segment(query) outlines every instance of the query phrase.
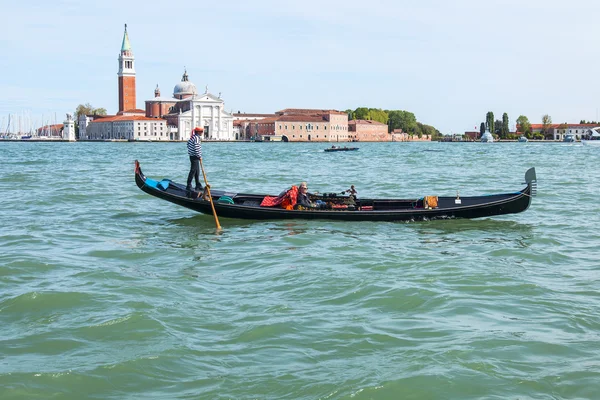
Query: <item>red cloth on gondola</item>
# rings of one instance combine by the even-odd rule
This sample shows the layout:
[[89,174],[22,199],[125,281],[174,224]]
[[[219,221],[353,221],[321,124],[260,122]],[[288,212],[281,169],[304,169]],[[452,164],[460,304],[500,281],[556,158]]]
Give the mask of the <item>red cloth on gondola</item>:
[[262,207],[269,207],[280,206],[286,209],[293,209],[294,205],[296,204],[298,191],[298,186],[293,186],[282,195],[276,197],[274,196],[265,196],[260,205]]

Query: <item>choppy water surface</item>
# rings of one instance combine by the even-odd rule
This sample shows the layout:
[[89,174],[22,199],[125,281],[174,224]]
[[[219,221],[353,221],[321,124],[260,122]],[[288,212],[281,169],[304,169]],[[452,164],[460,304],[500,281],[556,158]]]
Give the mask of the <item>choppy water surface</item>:
[[204,143],[205,167],[211,186],[235,191],[276,193],[305,179],[311,191],[340,191],[354,184],[361,196],[471,195],[520,190],[527,167],[536,166],[540,192],[526,213],[484,219],[397,223],[356,223],[321,221],[262,222],[222,219],[223,233],[216,234],[213,219],[143,194],[133,183],[133,160],[139,159],[146,176],[184,181],[189,166],[184,143],[0,143],[0,399],[94,398],[111,399],[221,398],[324,399],[594,399],[600,392],[600,266],[599,245],[600,177],[598,149],[578,145],[544,144],[361,143],[359,152],[325,153],[323,144],[259,143]]

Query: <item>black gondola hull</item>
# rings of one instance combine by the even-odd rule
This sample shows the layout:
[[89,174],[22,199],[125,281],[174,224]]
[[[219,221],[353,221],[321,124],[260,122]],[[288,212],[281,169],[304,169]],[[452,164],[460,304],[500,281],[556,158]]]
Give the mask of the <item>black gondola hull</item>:
[[[528,182],[526,187],[518,192],[501,194],[457,198],[453,197],[438,197],[438,206],[434,208],[423,208],[416,199],[360,199],[361,206],[353,210],[312,209],[308,210],[288,210],[277,207],[259,207],[260,202],[265,195],[234,193],[211,189],[215,210],[219,217],[244,219],[267,220],[296,219],[322,219],[344,221],[415,221],[440,219],[465,218],[470,219],[517,213],[527,210],[531,203],[533,182]],[[201,213],[212,215],[211,202],[200,197],[200,193],[186,191],[185,186],[170,181],[166,189],[147,184],[150,180],[144,176],[136,160],[135,180],[138,187],[148,194]],[[233,204],[218,201],[221,197],[232,199]]]

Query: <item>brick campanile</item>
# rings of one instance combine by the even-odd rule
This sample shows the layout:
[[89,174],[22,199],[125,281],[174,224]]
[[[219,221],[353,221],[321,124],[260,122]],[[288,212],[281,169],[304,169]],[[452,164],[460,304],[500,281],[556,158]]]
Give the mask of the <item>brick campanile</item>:
[[119,88],[119,112],[132,109],[136,109],[136,87],[135,78],[134,58],[127,31],[127,26],[125,23],[125,28],[119,60],[118,82]]

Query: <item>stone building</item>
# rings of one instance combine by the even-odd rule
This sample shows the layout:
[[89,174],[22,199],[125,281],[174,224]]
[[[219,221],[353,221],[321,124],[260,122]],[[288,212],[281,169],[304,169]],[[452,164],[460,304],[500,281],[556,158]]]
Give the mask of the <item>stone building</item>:
[[349,139],[353,141],[359,141],[372,142],[387,141],[391,141],[391,136],[388,132],[388,125],[377,121],[367,120],[350,120],[348,123]]
[[276,112],[273,117],[251,121],[247,121],[247,125],[245,135],[254,138],[254,140],[296,142],[310,141],[323,142],[345,142],[349,141],[348,134],[348,115],[344,112],[333,110],[303,109],[286,109]]
[[80,139],[93,140],[109,141],[116,140],[141,141],[166,141],[173,140],[173,135],[167,126],[166,120],[162,119],[149,118],[144,116],[123,116],[118,115],[99,118],[94,120],[89,123],[85,131],[85,136],[82,137],[80,132]]

